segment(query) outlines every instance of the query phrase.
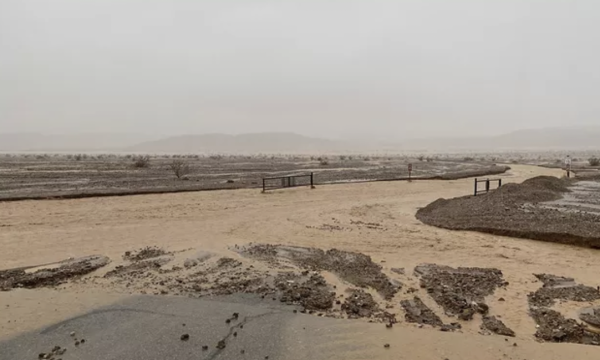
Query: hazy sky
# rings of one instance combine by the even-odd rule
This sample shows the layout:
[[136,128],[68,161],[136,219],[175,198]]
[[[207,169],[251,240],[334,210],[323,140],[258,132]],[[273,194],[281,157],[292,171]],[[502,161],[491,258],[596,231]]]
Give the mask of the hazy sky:
[[51,0],[0,0],[0,132],[35,131],[50,133],[85,132],[140,132],[158,134],[225,132],[289,131],[334,138],[370,136],[387,139],[428,136],[458,136],[499,133],[521,128],[600,124],[600,2],[596,0],[338,0]]

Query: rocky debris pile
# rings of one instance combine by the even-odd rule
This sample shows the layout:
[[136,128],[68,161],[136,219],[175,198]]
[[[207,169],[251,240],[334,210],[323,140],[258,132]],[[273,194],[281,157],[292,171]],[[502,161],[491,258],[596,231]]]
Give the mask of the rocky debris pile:
[[308,270],[321,271],[329,271],[355,286],[363,288],[369,287],[375,289],[387,300],[391,299],[400,289],[403,284],[397,283],[392,283],[388,277],[381,271],[382,267],[372,261],[370,257],[364,254],[333,249],[325,251],[320,249],[277,245],[264,245],[258,244],[242,249],[241,254],[271,263],[279,263],[287,261],[298,267]]
[[528,299],[531,306],[542,307],[551,307],[555,302],[555,300],[564,300],[582,302],[587,302],[600,299],[600,291],[596,288],[578,284],[575,283],[574,279],[547,274],[534,274],[544,285],[535,292],[529,293]]
[[392,324],[397,322],[394,315],[382,310],[370,294],[361,289],[352,289],[344,302],[341,306],[342,311],[346,313],[350,319],[367,318],[377,319]]
[[416,217],[425,224],[453,230],[469,230],[485,232],[500,235],[563,243],[595,248],[600,248],[600,223],[597,216],[583,211],[560,211],[556,208],[550,208],[543,203],[560,199],[568,192],[573,181],[545,176],[529,179],[520,184],[506,184],[494,191],[480,196],[467,196],[450,199],[438,199],[417,212]]
[[402,307],[405,311],[405,320],[411,323],[424,324],[434,326],[442,326],[443,324],[442,320],[430,309],[424,304],[420,298],[415,296],[412,300],[402,300],[400,303]]
[[157,260],[151,260],[139,261],[132,263],[128,265],[120,265],[116,267],[112,270],[108,272],[104,275],[105,278],[120,277],[125,278],[125,277],[134,279],[137,278],[146,278],[149,271],[159,269],[169,261],[165,259]]
[[7,291],[13,288],[27,288],[50,287],[56,286],[62,284],[71,279],[83,276],[107,265],[110,261],[108,257],[96,255],[87,257],[67,260],[59,263],[61,266],[55,267],[42,268],[33,272],[27,272],[27,269],[16,269],[0,271],[0,290]]
[[307,279],[303,276],[293,273],[285,273],[277,276],[275,280],[275,286],[280,292],[280,301],[290,305],[298,304],[309,310],[328,310],[332,308],[335,297],[335,292],[332,292],[324,278],[320,275],[314,274]]
[[503,280],[503,276],[501,270],[490,268],[454,268],[432,264],[419,265],[415,269],[415,274],[421,277],[420,284],[439,305],[443,307],[447,315],[453,316],[457,316],[462,320],[471,320],[473,316],[476,312],[486,315],[489,309],[484,302],[485,297],[493,294],[496,288],[507,286],[509,284]]
[[134,261],[140,261],[158,257],[163,256],[168,254],[164,249],[156,247],[146,247],[135,251],[127,251],[123,256],[123,260]]
[[564,342],[593,345],[600,345],[600,335],[589,331],[584,325],[580,324],[575,319],[565,319],[559,312],[544,308],[530,309],[530,314],[538,325],[535,336],[540,340],[552,342]]
[[515,332],[509,328],[500,320],[493,316],[484,316],[482,320],[481,331],[488,331],[495,334],[504,336],[515,337]]

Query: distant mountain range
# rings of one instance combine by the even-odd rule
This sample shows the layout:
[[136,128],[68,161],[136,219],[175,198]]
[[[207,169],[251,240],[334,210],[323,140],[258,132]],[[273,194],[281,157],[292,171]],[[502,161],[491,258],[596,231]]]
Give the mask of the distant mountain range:
[[583,150],[600,149],[600,126],[596,127],[556,128],[521,130],[497,136],[483,137],[412,139],[398,142],[348,141],[331,140],[309,137],[292,133],[261,133],[234,135],[214,134],[173,136],[158,139],[138,134],[105,134],[45,135],[32,133],[0,134],[0,151],[8,152],[13,151],[49,152],[54,151],[74,152],[95,151],[153,153],[316,153],[350,151],[354,152],[367,151],[462,151],[543,150],[554,150],[571,149]]

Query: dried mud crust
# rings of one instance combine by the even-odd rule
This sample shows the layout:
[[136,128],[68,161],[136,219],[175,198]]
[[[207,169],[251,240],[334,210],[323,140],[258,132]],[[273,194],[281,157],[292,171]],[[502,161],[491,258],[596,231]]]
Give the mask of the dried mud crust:
[[288,262],[303,269],[318,271],[328,271],[333,273],[343,280],[355,286],[363,288],[369,287],[377,290],[384,299],[389,300],[399,291],[402,285],[398,283],[394,284],[382,271],[382,267],[372,261],[370,257],[364,254],[333,249],[325,251],[320,249],[277,245],[264,245],[258,244],[241,249],[240,253],[245,256],[261,260],[276,266],[280,266]]
[[445,311],[447,315],[454,316],[458,316],[462,320],[471,320],[474,314],[477,312],[486,315],[489,309],[484,302],[485,297],[493,294],[496,289],[500,287],[504,287],[508,285],[504,280],[501,270],[490,268],[454,268],[432,264],[419,265],[415,269],[415,274],[421,277],[420,282],[420,287],[426,289],[429,294]]
[[586,327],[573,319],[566,319],[561,314],[556,311],[544,308],[538,309],[530,309],[530,314],[538,325],[535,336],[541,340],[551,342],[563,342],[583,344],[594,345],[600,345],[600,335],[589,331],[588,332]]
[[163,249],[156,247],[147,247],[134,251],[127,251],[123,256],[123,260],[134,261],[140,261],[158,257],[169,254]]
[[547,274],[534,274],[544,285],[536,291],[529,294],[528,299],[531,306],[542,307],[550,307],[558,300],[564,300],[582,302],[594,301],[600,299],[600,291],[596,288],[575,283],[574,279]]
[[569,187],[573,181],[546,176],[541,176],[526,180],[520,184],[507,184],[492,192],[478,196],[467,196],[450,199],[439,199],[417,211],[416,217],[425,224],[453,230],[471,230],[501,235],[596,248],[600,248],[600,219],[595,215],[580,211],[565,212],[541,206],[540,203],[561,199],[565,193],[570,192]]
[[62,284],[70,280],[90,273],[106,265],[110,262],[110,258],[103,256],[90,256],[87,257],[64,261],[57,267],[42,268],[33,272],[28,272],[24,269],[10,270],[0,271],[0,290],[7,291],[13,288],[26,288],[51,287]]
[[515,337],[515,332],[509,328],[500,320],[493,316],[484,316],[482,320],[481,330],[490,332],[495,334],[504,336]]

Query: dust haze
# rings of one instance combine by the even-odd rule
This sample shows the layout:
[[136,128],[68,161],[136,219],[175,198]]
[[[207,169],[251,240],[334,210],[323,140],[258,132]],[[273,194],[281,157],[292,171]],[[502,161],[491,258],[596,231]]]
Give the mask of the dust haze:
[[[600,82],[598,43],[600,5],[594,1],[401,1],[253,1],[151,2],[138,0],[44,1],[5,0],[0,3],[0,133],[32,133],[49,135],[102,134],[132,135],[125,140],[102,142],[101,148],[126,147],[170,136],[196,134],[292,133],[339,141],[403,143],[410,139],[491,137],[523,129],[590,126],[598,123]],[[22,141],[29,150],[37,142]]]

